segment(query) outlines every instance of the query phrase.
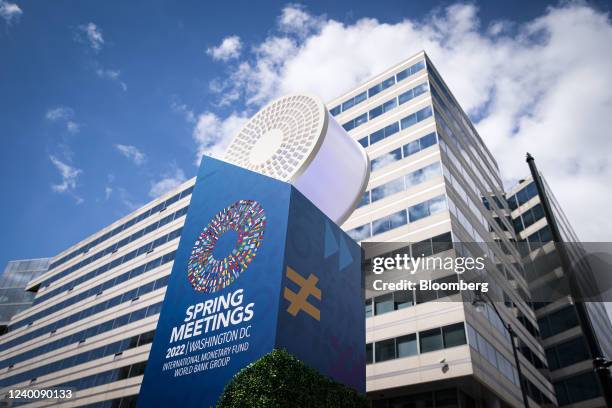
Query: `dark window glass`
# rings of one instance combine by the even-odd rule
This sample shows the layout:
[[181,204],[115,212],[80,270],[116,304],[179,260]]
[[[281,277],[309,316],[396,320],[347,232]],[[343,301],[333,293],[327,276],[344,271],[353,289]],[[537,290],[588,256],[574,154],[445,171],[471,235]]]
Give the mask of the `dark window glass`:
[[388,137],[398,132],[399,132],[399,122],[395,122],[389,125],[384,128],[384,136],[387,137]]
[[564,343],[560,344],[555,347],[558,357],[559,367],[565,367],[576,363],[580,361],[585,360],[589,358],[589,353],[584,340],[582,337],[579,337]]
[[401,71],[396,74],[396,78],[397,82],[398,82],[404,79],[410,75],[410,68],[407,68]]
[[407,91],[403,93],[398,96],[398,100],[400,105],[414,98],[414,91],[411,89]]
[[394,309],[393,294],[387,294],[386,295],[378,296],[374,298],[374,303],[375,315],[378,315],[393,311]]
[[362,138],[357,141],[364,147],[364,148],[369,146],[368,137],[369,136],[366,136]]
[[347,102],[342,103],[342,110],[345,111],[348,109],[349,109],[354,106],[354,99],[352,98],[346,101]]
[[370,193],[371,192],[367,191],[362,195],[362,197],[358,205],[358,207],[361,207],[370,204]]
[[369,111],[369,119],[371,120],[383,114],[383,106],[379,106]]
[[354,97],[355,105],[361,102],[362,102],[367,99],[367,92],[365,91],[359,94]]
[[366,346],[366,364],[372,364],[373,362],[373,348],[372,343],[367,343]]
[[416,205],[409,207],[408,211],[409,215],[409,218],[410,222],[414,222],[430,215],[429,212],[429,208],[427,204],[427,202],[423,203],[417,204]]
[[377,94],[382,90],[381,85],[382,84],[378,84],[368,89],[368,96],[371,97]]
[[338,115],[341,111],[341,106],[339,105],[330,110],[330,113],[334,116]]
[[403,153],[404,157],[406,157],[416,153],[420,151],[420,145],[419,140],[415,140],[415,141],[409,143],[403,146]]
[[574,403],[594,398],[600,395],[598,382],[593,372],[587,372],[577,376],[568,378],[569,379],[564,380],[565,385],[570,402]]
[[432,133],[425,136],[420,139],[420,148],[423,149],[435,145],[437,142],[435,133]]
[[413,291],[403,290],[405,291],[398,291],[394,293],[394,302],[395,310],[397,310],[409,307],[413,305]]
[[371,317],[373,312],[372,299],[366,299],[365,304],[365,314],[366,318]]
[[432,116],[432,108],[429,106],[420,110],[416,113],[417,119],[417,121],[421,121],[431,116]]
[[368,120],[367,113],[365,113],[359,116],[354,119],[355,123],[355,127],[359,126],[362,124],[367,122]]
[[440,328],[428,330],[419,333],[420,345],[420,349],[421,353],[439,350],[443,348],[443,343],[442,334]]
[[417,118],[416,114],[412,114],[402,119],[401,120],[401,128],[404,129],[405,129],[417,123]]
[[417,354],[418,352],[416,337],[416,333],[396,338],[396,352],[397,358],[412,356]]
[[395,84],[395,76],[393,76],[385,80],[381,83],[381,86],[382,90],[383,90]]
[[466,340],[464,327],[463,323],[459,323],[447,326],[442,328],[443,335],[444,339],[444,347],[446,348],[453,347],[466,344]]
[[373,144],[384,139],[385,137],[385,130],[383,129],[380,130],[375,132],[370,135],[370,144]]
[[375,343],[375,358],[376,362],[381,362],[393,359],[395,358],[395,339],[390,339],[381,341]]

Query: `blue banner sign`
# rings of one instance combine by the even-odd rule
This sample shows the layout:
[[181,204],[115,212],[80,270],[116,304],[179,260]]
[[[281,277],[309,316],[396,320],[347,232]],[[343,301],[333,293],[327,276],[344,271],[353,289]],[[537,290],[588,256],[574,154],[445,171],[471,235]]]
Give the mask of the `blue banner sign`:
[[225,386],[239,370],[276,348],[284,349],[320,372],[361,392],[365,392],[365,327],[360,247],[298,191],[288,184],[206,156],[202,162],[169,281],[155,336],[138,400],[138,407],[179,406],[186,408],[215,406]]

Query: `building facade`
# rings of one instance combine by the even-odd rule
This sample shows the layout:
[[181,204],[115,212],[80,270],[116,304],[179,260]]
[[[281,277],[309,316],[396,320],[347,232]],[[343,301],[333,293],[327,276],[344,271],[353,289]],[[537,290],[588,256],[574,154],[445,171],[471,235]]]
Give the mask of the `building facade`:
[[[581,329],[575,307],[567,297],[551,302],[533,302],[541,333],[542,343],[545,350],[552,380],[560,406],[585,407],[605,407],[606,405],[593,369],[592,357]],[[525,247],[524,254],[524,263],[529,270],[529,264],[536,264],[538,259],[545,257],[558,257],[540,199],[533,179],[530,177],[521,181],[508,192],[508,203],[511,210],[511,217],[516,234]],[[610,358],[612,351],[612,327],[603,303],[589,302],[585,305],[604,355]],[[544,181],[546,194],[564,242],[569,243],[579,243],[579,240],[546,181],[541,177]],[[528,279],[534,289],[539,285],[547,284],[555,275],[561,267],[560,262],[552,262],[547,270],[535,269],[533,278]],[[568,250],[574,249],[575,245],[569,245]]]
[[[493,157],[425,53],[420,53],[331,102],[331,111],[343,125],[366,149],[371,160],[372,170],[369,186],[359,206],[343,226],[356,241],[393,242],[413,242],[421,252],[431,253],[440,248],[439,242],[464,242],[481,243],[470,249],[456,244],[451,250],[460,255],[481,252],[494,261],[487,265],[488,279],[497,298],[506,300],[498,308],[505,321],[515,327],[521,346],[520,363],[532,406],[554,405],[554,390],[547,376],[545,353],[539,341],[536,317],[529,305],[529,291],[521,269],[521,258],[511,241],[516,240],[506,216],[509,212],[498,167]],[[481,314],[459,294],[420,297],[419,292],[408,295],[403,291],[394,293],[366,293],[366,339],[369,362],[366,370],[368,394],[375,407],[421,406],[522,406],[520,383],[513,360],[513,351],[508,334],[490,306]],[[495,198],[502,206],[491,209],[484,206],[483,197]]]
[[50,262],[50,258],[42,258],[40,259],[30,259],[9,261],[0,277],[0,335],[4,333],[12,317],[16,314],[30,307],[36,294],[25,291],[26,284],[47,270]]
[[[367,190],[359,206],[342,227],[358,242],[410,242],[410,250],[428,254],[445,250],[457,255],[483,253],[490,259],[487,269],[493,292],[501,301],[500,312],[517,333],[520,343],[520,361],[531,407],[556,405],[556,399],[541,341],[536,314],[530,306],[529,290],[522,267],[522,258],[513,244],[519,238],[514,231],[497,164],[475,129],[423,51],[328,103],[330,111],[349,133],[364,146],[371,160],[372,172]],[[53,257],[47,272],[29,281],[26,288],[36,295],[32,306],[14,316],[0,340],[0,395],[17,388],[70,388],[76,391],[66,406],[131,407],[135,404],[171,268],[195,180],[194,178]],[[444,407],[522,407],[519,377],[514,362],[510,337],[489,304],[482,313],[458,293],[429,294],[368,292],[365,306],[368,396],[375,407],[427,406]],[[56,406],[57,402],[40,401],[23,404],[31,407]],[[4,398],[5,406],[22,405]]]

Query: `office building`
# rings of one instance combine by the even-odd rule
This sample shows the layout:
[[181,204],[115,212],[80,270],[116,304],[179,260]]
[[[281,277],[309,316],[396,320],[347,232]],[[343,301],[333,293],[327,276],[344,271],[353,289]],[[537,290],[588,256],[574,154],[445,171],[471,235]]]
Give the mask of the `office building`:
[[[488,243],[477,248],[495,262],[487,266],[488,280],[497,298],[506,300],[497,306],[505,322],[513,326],[521,345],[520,362],[531,407],[555,404],[554,390],[547,376],[544,350],[540,344],[535,314],[529,306],[528,288],[521,269],[521,259],[512,242],[515,237],[504,232],[512,229],[505,216],[509,213],[497,163],[425,53],[420,53],[331,102],[331,111],[344,126],[366,149],[371,160],[372,171],[368,188],[359,206],[343,226],[358,241],[413,242],[420,252],[433,253],[442,241]],[[391,407],[418,404],[441,406],[522,406],[522,399],[509,336],[502,323],[488,304],[482,314],[469,302],[463,302],[460,294],[451,295],[456,302],[440,301],[430,295],[419,300],[420,294],[366,292],[366,339],[369,362],[367,369],[367,391],[375,407]],[[483,197],[494,199],[502,205],[490,210],[483,204]],[[462,256],[466,248],[456,244],[455,251]],[[439,293],[437,297],[446,298],[447,293]]]
[[40,259],[30,259],[9,261],[0,277],[0,334],[4,333],[11,318],[16,314],[30,307],[34,299],[34,293],[25,291],[26,284],[47,270],[50,262],[50,258],[44,258]]
[[[549,302],[533,302],[546,354],[552,382],[555,388],[559,406],[585,407],[606,407],[594,370],[592,359],[573,304],[567,297]],[[561,262],[547,262],[550,267],[545,270],[538,268],[530,272],[530,266],[543,257],[558,257],[548,224],[544,214],[544,210],[533,179],[530,177],[521,181],[508,192],[508,199],[513,226],[519,239],[525,247],[524,265],[533,276],[528,281],[534,289],[539,285],[546,285],[555,277],[561,267]],[[599,344],[605,356],[609,358],[612,354],[612,328],[603,303],[587,302],[586,307]],[[579,248],[579,240],[546,181],[543,177],[546,193],[563,240],[567,245],[568,253]],[[570,257],[577,255],[569,253]],[[589,274],[583,273],[581,277]]]
[[[371,160],[372,172],[367,190],[359,205],[342,227],[357,241],[411,242],[413,252],[429,254],[440,251],[461,255],[481,252],[489,256],[488,278],[495,296],[504,300],[498,308],[505,322],[510,323],[519,337],[521,370],[532,407],[554,405],[557,401],[548,374],[545,351],[540,342],[536,315],[529,305],[529,289],[523,275],[521,256],[512,243],[518,239],[508,218],[511,211],[506,201],[497,163],[423,51],[328,103],[330,111],[348,132],[364,146]],[[32,307],[17,314],[9,323],[9,332],[0,338],[0,396],[13,388],[72,388],[76,390],[70,406],[131,407],[135,404],[165,290],[195,180],[191,180],[53,257],[48,271],[27,283],[27,289],[37,294]],[[481,312],[458,293],[375,293],[368,291],[365,305],[367,365],[367,392],[375,407],[423,406],[500,407],[522,407],[520,380],[514,362],[510,336],[488,303]],[[473,245],[448,245],[452,241],[481,243]],[[38,401],[30,406],[51,406],[57,403]],[[485,206],[484,197],[500,206]]]

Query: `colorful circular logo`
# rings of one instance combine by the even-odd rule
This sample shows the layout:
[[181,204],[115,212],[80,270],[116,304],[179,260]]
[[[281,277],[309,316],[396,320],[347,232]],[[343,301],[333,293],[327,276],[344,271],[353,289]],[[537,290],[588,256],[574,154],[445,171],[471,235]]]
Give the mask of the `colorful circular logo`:
[[[266,223],[266,217],[263,209],[258,202],[251,200],[239,200],[216,214],[203,230],[194,244],[188,263],[187,274],[190,282],[194,289],[200,292],[213,293],[232,284],[246,269],[255,256],[262,242]],[[234,231],[237,235],[236,244],[229,254],[218,260],[213,254],[216,244],[223,235],[230,231]]]

